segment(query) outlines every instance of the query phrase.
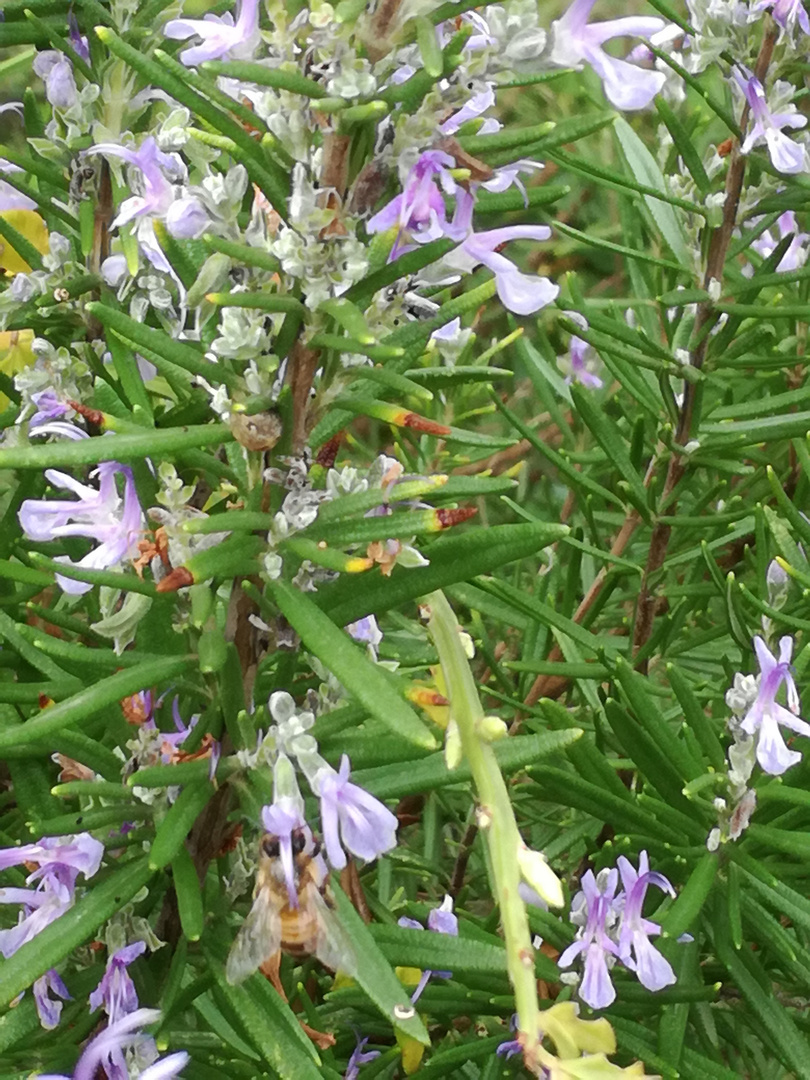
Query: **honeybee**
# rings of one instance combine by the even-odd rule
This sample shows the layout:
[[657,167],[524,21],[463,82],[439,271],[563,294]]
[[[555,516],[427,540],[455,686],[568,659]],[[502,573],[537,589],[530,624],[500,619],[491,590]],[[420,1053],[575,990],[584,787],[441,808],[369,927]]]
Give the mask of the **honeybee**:
[[333,913],[328,888],[328,872],[317,841],[307,827],[300,827],[291,832],[291,872],[288,879],[279,837],[267,832],[261,839],[253,905],[234,941],[226,965],[226,979],[233,985],[240,983],[259,968],[277,985],[278,965],[281,951],[298,958],[314,955],[325,967],[352,975],[358,971],[352,941]]

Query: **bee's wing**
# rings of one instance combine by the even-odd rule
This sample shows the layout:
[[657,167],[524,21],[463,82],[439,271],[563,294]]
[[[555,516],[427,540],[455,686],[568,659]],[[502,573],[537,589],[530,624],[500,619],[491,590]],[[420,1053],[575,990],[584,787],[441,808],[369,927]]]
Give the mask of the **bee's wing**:
[[281,921],[268,890],[261,889],[255,899],[253,905],[238,933],[229,953],[226,965],[226,979],[230,984],[235,985],[243,981],[279,950],[281,939]]
[[339,970],[349,976],[355,976],[359,968],[359,963],[354,945],[350,936],[339,921],[315,883],[308,884],[306,902],[315,913],[317,920],[317,938],[314,944],[313,953],[324,965],[335,972]]

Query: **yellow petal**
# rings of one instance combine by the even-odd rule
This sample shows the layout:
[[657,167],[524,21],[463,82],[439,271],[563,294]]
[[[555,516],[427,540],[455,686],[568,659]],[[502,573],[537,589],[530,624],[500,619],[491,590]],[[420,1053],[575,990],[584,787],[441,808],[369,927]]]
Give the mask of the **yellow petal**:
[[[29,330],[0,332],[0,371],[11,379],[18,372],[33,363],[35,358],[31,348],[34,337],[33,331]],[[9,399],[4,395],[0,393],[0,412],[9,406]]]
[[577,1004],[569,1001],[556,1004],[549,1009],[543,1012],[542,1025],[546,1034],[554,1041],[559,1057],[563,1059],[577,1058],[581,1053],[612,1054],[616,1049],[615,1035],[609,1021],[604,1018],[591,1021],[586,1021],[579,1018],[579,1008]]
[[[0,216],[35,247],[41,253],[48,252],[48,230],[42,217],[35,210],[22,210],[18,209],[0,212]],[[8,274],[15,274],[19,272],[28,272],[32,269],[28,264],[4,239],[0,238],[0,265]]]
[[425,1046],[412,1037],[405,1034],[398,1029],[396,1031],[396,1039],[401,1051],[402,1059],[402,1066],[406,1075],[410,1075],[416,1072],[420,1065],[425,1050]]

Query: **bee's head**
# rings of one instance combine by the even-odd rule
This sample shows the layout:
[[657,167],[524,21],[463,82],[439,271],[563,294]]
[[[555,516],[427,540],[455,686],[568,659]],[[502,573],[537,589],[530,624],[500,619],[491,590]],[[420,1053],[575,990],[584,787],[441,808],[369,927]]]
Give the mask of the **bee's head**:
[[[310,830],[306,827],[299,827],[292,830],[290,834],[290,841],[293,856],[297,863],[300,856],[312,857],[319,849],[319,844],[314,839]],[[261,842],[262,854],[270,859],[278,859],[281,854],[281,840],[277,834],[266,833]]]

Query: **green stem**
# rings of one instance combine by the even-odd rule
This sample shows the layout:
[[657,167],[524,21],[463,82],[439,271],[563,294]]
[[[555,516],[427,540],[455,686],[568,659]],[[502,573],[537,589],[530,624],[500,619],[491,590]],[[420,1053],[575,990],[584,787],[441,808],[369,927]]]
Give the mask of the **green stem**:
[[453,716],[458,727],[463,751],[471,770],[480,803],[478,821],[487,840],[507,954],[508,973],[514,990],[519,1034],[527,1067],[535,1068],[550,1056],[540,1046],[540,1018],[530,930],[525,906],[517,891],[521,879],[516,856],[521,840],[508,792],[491,745],[480,737],[478,727],[484,714],[459,635],[456,617],[443,592],[437,591],[427,597],[430,614],[428,626],[438,652]]

